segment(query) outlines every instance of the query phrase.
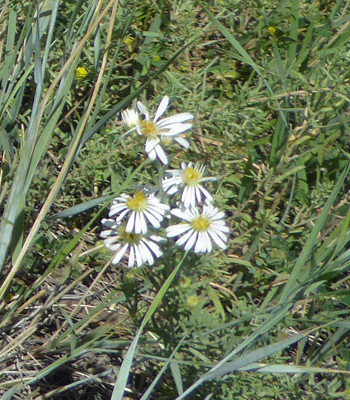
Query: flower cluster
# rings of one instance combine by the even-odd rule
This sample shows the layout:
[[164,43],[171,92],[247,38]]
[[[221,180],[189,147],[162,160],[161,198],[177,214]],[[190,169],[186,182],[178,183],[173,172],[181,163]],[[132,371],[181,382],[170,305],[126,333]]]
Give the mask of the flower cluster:
[[[173,216],[180,220],[178,224],[168,226],[165,230],[167,238],[177,237],[176,244],[183,247],[186,251],[191,249],[196,253],[212,252],[214,245],[224,250],[228,237],[229,230],[224,221],[225,214],[213,205],[214,196],[202,185],[216,178],[205,177],[206,169],[202,164],[181,163],[181,169],[167,170],[161,186],[152,190],[141,190],[138,186],[132,195],[122,194],[114,200],[111,206],[108,219],[103,219],[102,224],[108,229],[103,231],[101,235],[107,248],[115,253],[112,263],[117,264],[124,258],[128,259],[127,267],[140,266],[146,263],[152,265],[163,253],[159,244],[167,240],[156,232],[162,229],[163,220],[169,220]],[[169,104],[169,97],[164,97],[157,109],[155,115],[152,119],[148,108],[141,102],[136,103],[138,110],[128,109],[122,113],[123,122],[130,129],[127,133],[134,131],[139,135],[145,137],[145,150],[151,160],[159,159],[163,164],[168,164],[168,157],[163,148],[164,139],[172,139],[187,149],[190,145],[183,133],[191,128],[193,124],[186,122],[194,118],[192,114],[184,113],[161,119]],[[161,196],[168,195],[168,204],[175,204],[174,208],[162,202]]]
[[[185,148],[189,148],[189,142],[183,137],[183,133],[191,129],[192,123],[183,123],[193,119],[193,115],[189,113],[183,113],[166,118],[160,119],[165,112],[169,104],[169,97],[165,96],[162,100],[158,107],[154,117],[152,119],[148,108],[142,102],[137,102],[138,111],[133,109],[128,109],[122,113],[123,123],[130,128],[129,132],[136,130],[138,134],[146,139],[145,144],[145,150],[149,158],[154,161],[158,158],[164,165],[169,163],[168,157],[163,148],[163,145],[173,140]],[[144,116],[141,120],[140,114]]]

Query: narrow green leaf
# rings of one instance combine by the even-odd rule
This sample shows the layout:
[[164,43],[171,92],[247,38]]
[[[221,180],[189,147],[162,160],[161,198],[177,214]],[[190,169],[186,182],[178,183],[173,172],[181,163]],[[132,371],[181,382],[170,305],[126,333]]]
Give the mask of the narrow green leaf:
[[236,39],[233,36],[224,25],[223,25],[214,17],[206,6],[202,3],[201,4],[201,5],[206,12],[208,16],[211,21],[225,37],[237,52],[242,56],[244,61],[253,68],[255,72],[259,75],[261,74],[259,67],[257,65]]
[[180,262],[177,266],[169,276],[160,289],[153,301],[144,318],[128,351],[120,369],[117,380],[112,395],[111,400],[122,400],[123,398],[125,389],[130,372],[132,364],[132,362],[140,336],[144,328],[152,316],[155,312],[166,293],[179,270],[187,256],[188,252],[186,252]]
[[280,304],[285,303],[289,297],[294,298],[299,291],[304,282],[298,282],[302,270],[310,257],[319,234],[323,228],[331,208],[348,173],[350,164],[344,169],[330,195],[320,215],[317,220],[315,225],[293,269],[289,279],[284,288],[280,300]]
[[173,376],[178,393],[179,394],[181,395],[183,392],[183,384],[182,380],[181,373],[178,363],[174,362],[170,362],[170,366],[171,372]]

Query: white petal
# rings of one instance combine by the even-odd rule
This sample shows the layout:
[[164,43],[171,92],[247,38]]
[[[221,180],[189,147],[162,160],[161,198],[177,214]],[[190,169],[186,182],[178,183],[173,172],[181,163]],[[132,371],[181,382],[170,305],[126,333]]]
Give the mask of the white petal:
[[144,258],[146,258],[149,265],[152,265],[154,263],[154,259],[152,254],[146,244],[142,241],[139,244],[139,246],[142,252]]
[[187,242],[184,248],[185,250],[186,251],[191,249],[195,243],[197,239],[198,233],[195,231],[194,230],[192,235]]
[[[198,237],[194,251],[194,252],[198,253],[199,252],[206,252],[207,248],[207,243],[206,236],[204,232],[199,232],[198,235]],[[209,242],[210,244],[210,239]]]
[[118,242],[118,237],[114,236],[110,237],[109,237],[104,240],[104,242],[105,246],[109,248],[111,246],[116,242]]
[[[158,219],[150,212],[146,210],[145,209],[144,213],[146,217],[149,221],[155,228],[159,228],[160,227],[160,223],[159,219]],[[162,217],[161,220],[163,219]]]
[[161,101],[157,109],[156,114],[154,118],[154,122],[155,122],[163,115],[167,108],[169,103],[169,97],[167,96],[165,96]]
[[148,120],[150,119],[149,111],[148,109],[144,104],[139,101],[137,103],[137,107],[138,107],[140,112],[145,115],[147,121]]
[[110,235],[114,233],[114,230],[105,230],[107,231],[103,231],[100,233],[100,237],[102,238],[106,238],[110,236]]
[[158,122],[157,126],[163,127],[167,125],[184,122],[194,118],[194,117],[192,114],[188,113],[182,113],[169,117],[165,118]]
[[105,226],[109,228],[115,228],[117,225],[114,219],[102,219],[101,223]]
[[136,259],[137,266],[140,267],[144,264],[145,259],[142,256],[141,250],[138,245],[135,245],[134,247],[135,251]]
[[195,217],[199,215],[199,213],[196,207],[192,207],[191,209],[187,209],[184,211],[183,211],[180,209],[175,209],[171,210],[171,213],[179,218],[189,222],[193,220]]
[[214,200],[213,199],[213,197],[210,192],[206,190],[203,186],[199,185],[199,188],[206,198],[210,201]]
[[148,157],[153,161],[155,161],[157,157],[156,152],[153,150],[152,150],[148,153]]
[[112,205],[110,211],[108,215],[111,217],[117,214],[126,209],[127,209],[127,206],[124,204],[119,204],[115,205]]
[[135,256],[134,247],[133,245],[130,249],[129,254],[128,267],[131,268],[134,266],[135,262]]
[[164,136],[174,136],[184,132],[188,130],[192,127],[192,124],[175,124],[173,125],[172,125],[168,132],[165,132],[161,134]]
[[[212,230],[208,232],[214,241],[220,248],[224,249],[226,247],[226,243],[217,235],[217,233]],[[227,241],[227,238],[226,239]]]
[[148,246],[150,248],[157,258],[158,258],[163,255],[163,253],[160,249],[158,245],[154,243],[150,240],[144,239]]
[[127,209],[121,213],[117,218],[116,221],[119,222],[123,220],[124,216],[126,216],[130,211],[130,209]]
[[180,246],[181,246],[187,242],[190,238],[191,236],[195,235],[195,233],[193,229],[190,229],[190,230],[176,241],[176,244]]
[[108,249],[115,253],[116,252],[117,252],[122,245],[121,243],[116,243],[109,246],[106,246]]
[[156,147],[159,143],[160,141],[161,140],[157,138],[155,139],[147,139],[146,143],[145,144],[145,149],[146,153],[150,153],[153,149],[154,151]]
[[129,245],[127,244],[126,244],[117,252],[112,261],[112,264],[117,264],[121,259],[125,253]]
[[166,228],[166,232],[168,237],[178,236],[184,233],[190,229],[191,229],[191,226],[188,224],[177,224],[179,225],[168,226],[170,227]]
[[129,218],[126,226],[125,231],[129,233],[133,231],[134,230],[135,220],[135,213],[136,215],[135,211],[133,211],[130,216]]
[[199,203],[201,200],[201,193],[198,187],[195,187],[195,196],[194,196],[197,200]]
[[168,164],[168,159],[163,149],[160,145],[158,145],[155,147],[155,151],[157,155],[160,160],[164,165]]
[[174,140],[180,144],[182,146],[187,149],[190,147],[190,143],[184,138],[180,137],[175,137]]

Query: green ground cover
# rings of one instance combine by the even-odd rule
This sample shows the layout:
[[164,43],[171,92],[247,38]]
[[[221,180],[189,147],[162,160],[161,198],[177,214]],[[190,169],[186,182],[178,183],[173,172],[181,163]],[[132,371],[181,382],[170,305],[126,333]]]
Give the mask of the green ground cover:
[[[3,399],[267,399],[349,399],[350,212],[349,203],[350,114],[349,110],[350,14],[348,1],[161,0],[97,1],[48,0],[41,2],[2,0],[0,12],[0,141],[1,145],[0,204],[2,212],[0,232],[0,393]],[[113,266],[114,254],[103,245],[101,219],[106,218],[113,199],[124,193],[132,194],[136,185],[160,187],[166,168],[178,168],[182,162],[200,162],[215,179],[204,184],[214,195],[214,205],[225,213],[225,222],[230,231],[226,248],[203,254],[185,250],[161,232],[163,255],[151,266],[127,269],[127,258]],[[191,112],[193,126],[185,134],[191,145],[189,149],[173,143],[166,148],[171,160],[169,167],[147,157],[143,138],[134,132],[127,135],[120,113],[142,101],[154,113],[165,95],[172,100],[165,116]]]

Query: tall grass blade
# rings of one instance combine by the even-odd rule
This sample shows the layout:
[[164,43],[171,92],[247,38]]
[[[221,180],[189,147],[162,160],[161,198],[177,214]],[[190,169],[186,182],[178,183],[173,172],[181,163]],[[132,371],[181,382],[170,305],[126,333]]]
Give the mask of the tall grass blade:
[[332,191],[321,213],[317,220],[315,225],[311,232],[309,237],[299,257],[298,258],[290,276],[282,292],[280,300],[280,304],[284,304],[288,299],[292,300],[299,291],[301,287],[305,282],[305,277],[301,282],[301,273],[306,264],[309,260],[318,236],[322,229],[329,215],[330,210],[340,190],[349,171],[349,163],[345,169],[344,169]]
[[124,396],[124,393],[129,375],[131,370],[132,364],[133,359],[135,354],[138,342],[144,328],[157,309],[178,272],[187,256],[188,252],[186,252],[180,262],[177,266],[169,276],[162,286],[158,292],[146,314],[142,321],[142,322],[128,351],[120,369],[116,383],[110,400],[122,400]]

